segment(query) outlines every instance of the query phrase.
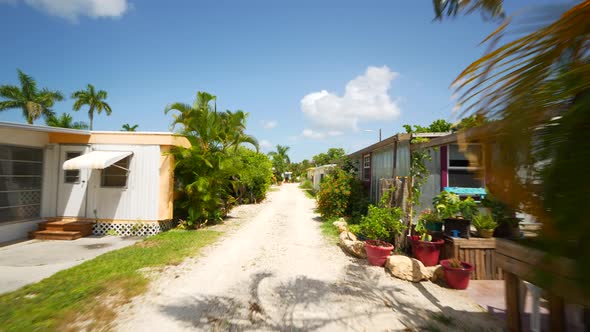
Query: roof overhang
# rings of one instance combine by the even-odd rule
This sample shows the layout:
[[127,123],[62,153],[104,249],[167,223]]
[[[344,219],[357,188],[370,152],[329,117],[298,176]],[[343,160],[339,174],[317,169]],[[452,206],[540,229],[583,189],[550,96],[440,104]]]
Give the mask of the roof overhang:
[[75,158],[70,159],[64,162],[63,166],[63,170],[95,169],[103,169],[110,166],[128,156],[132,154],[132,152],[126,151],[92,151],[92,152],[85,154]]

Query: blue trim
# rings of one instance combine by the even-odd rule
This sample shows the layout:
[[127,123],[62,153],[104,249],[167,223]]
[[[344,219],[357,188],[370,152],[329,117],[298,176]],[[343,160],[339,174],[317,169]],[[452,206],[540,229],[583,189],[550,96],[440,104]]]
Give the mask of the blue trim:
[[477,188],[455,187],[444,187],[444,191],[451,192],[449,193],[454,193],[461,196],[481,196],[483,199],[487,194],[485,188]]

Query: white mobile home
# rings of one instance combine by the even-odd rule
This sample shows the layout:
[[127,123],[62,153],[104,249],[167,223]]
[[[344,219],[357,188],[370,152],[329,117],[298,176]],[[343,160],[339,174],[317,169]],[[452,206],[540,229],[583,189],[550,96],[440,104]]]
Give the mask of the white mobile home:
[[[172,146],[190,146],[186,139],[172,133],[114,132],[87,131],[1,122],[0,127],[0,243],[27,237],[27,232],[35,231],[41,222],[39,237],[51,232],[42,222],[64,220],[90,224],[93,234],[103,234],[112,230],[121,235],[150,235],[170,227],[172,220],[173,186],[173,158],[168,152]],[[55,231],[52,238],[56,238],[70,231],[62,229],[60,233]]]

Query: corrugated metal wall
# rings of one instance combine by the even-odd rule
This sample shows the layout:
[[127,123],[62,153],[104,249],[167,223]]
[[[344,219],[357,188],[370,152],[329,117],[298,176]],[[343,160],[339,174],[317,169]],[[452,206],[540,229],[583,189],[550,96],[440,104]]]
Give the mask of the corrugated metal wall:
[[403,140],[398,142],[397,148],[396,169],[396,176],[410,176],[410,140]]
[[429,149],[432,160],[430,161],[426,160],[425,164],[428,169],[430,173],[427,182],[423,185],[421,189],[420,206],[414,208],[417,208],[417,213],[427,208],[433,208],[432,204],[432,200],[435,196],[439,194],[441,190],[441,168],[440,149],[436,148]]
[[100,171],[96,170],[92,171],[88,187],[87,216],[91,218],[108,219],[141,220],[158,220],[158,210],[160,150],[160,145],[98,145],[92,145],[93,150],[126,151],[133,151],[127,184],[127,188],[101,188],[100,183]]
[[370,197],[372,201],[378,202],[380,198],[379,185],[379,179],[389,179],[393,178],[393,174],[394,146],[389,146],[384,149],[376,151],[372,153],[371,168],[372,166],[371,181],[371,190]]

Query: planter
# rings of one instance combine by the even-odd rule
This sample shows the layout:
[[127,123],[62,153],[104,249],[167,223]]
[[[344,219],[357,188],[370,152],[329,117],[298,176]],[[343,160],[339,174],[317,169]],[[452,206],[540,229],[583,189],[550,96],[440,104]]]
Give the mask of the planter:
[[471,220],[465,219],[452,218],[448,218],[444,220],[444,234],[452,237],[454,233],[453,231],[457,231],[458,237],[470,239],[470,230]]
[[468,263],[461,261],[462,268],[455,268],[450,266],[449,260],[443,260],[439,263],[443,266],[445,279],[449,287],[456,289],[462,290],[467,288],[470,280],[470,275],[474,268],[474,266]]
[[416,240],[412,239],[412,248],[414,256],[419,260],[426,266],[434,266],[438,264],[439,259],[442,246],[444,244],[444,240],[432,241],[433,242]]
[[478,233],[480,237],[485,238],[489,238],[493,237],[494,231],[493,229],[478,229]]
[[441,222],[428,222],[430,223],[426,223],[425,226],[428,231],[435,232],[441,232],[443,228],[443,223]]
[[514,225],[513,223],[509,222],[501,222],[498,226],[494,231],[493,236],[496,237],[503,238],[516,239],[520,238],[520,228],[518,224]]
[[388,256],[390,256],[391,252],[395,247],[391,244],[383,241],[373,240],[366,240],[365,243],[365,248],[368,260],[371,265],[378,266],[384,266]]

